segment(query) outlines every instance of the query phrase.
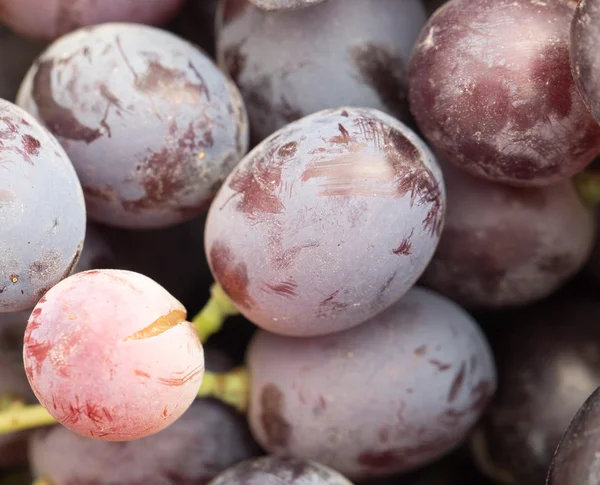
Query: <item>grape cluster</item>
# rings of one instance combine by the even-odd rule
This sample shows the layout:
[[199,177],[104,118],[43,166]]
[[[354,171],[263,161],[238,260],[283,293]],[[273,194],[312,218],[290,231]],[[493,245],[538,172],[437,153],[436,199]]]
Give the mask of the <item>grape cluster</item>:
[[600,483],[600,337],[598,291],[600,273],[600,0],[0,0],[0,484],[27,485],[530,485],[591,485]]

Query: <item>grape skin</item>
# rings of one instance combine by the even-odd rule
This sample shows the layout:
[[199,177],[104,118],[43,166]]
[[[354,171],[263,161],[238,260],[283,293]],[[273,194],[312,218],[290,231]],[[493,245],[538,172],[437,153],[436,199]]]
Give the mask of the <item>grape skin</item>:
[[197,332],[191,323],[185,321],[185,308],[158,284],[143,275],[123,270],[94,270],[73,275],[55,286],[42,298],[33,311],[26,330],[23,353],[26,372],[32,388],[40,402],[61,424],[83,436],[110,441],[127,441],[151,435],[165,428],[181,416],[193,401],[200,386],[204,371],[203,351]]
[[407,91],[407,68],[409,56],[420,29],[427,19],[421,0],[331,0],[293,11],[266,12],[244,0],[222,0],[217,16],[217,57],[219,65],[230,74],[240,89],[247,107],[254,141],[259,142],[288,123],[324,109],[345,106],[369,107],[387,112],[404,121],[408,120]]
[[534,0],[451,0],[435,12],[419,35],[409,66],[409,104],[419,128],[432,147],[449,161],[479,177],[516,186],[546,186],[566,179],[586,167],[600,151],[600,127],[587,110],[574,84],[569,62],[569,27],[575,3],[564,0],[545,2]]
[[259,331],[250,344],[247,362],[252,378],[249,423],[255,439],[271,453],[318,460],[352,479],[362,479],[404,472],[426,465],[455,448],[475,424],[496,388],[496,375],[492,355],[485,338],[471,317],[450,300],[422,288],[414,288],[393,306],[366,323],[350,330],[331,335],[304,339],[290,338]]
[[162,24],[169,20],[183,4],[185,0],[77,0],[76,2],[60,0],[0,0],[0,19],[21,35],[44,41],[50,41],[82,27],[110,22],[132,22],[146,24]]
[[287,457],[265,456],[244,461],[230,468],[211,481],[209,485],[311,485],[353,485],[347,479],[334,470],[314,461],[301,460]]
[[570,36],[570,54],[571,64],[576,86],[584,101],[594,117],[600,122],[600,83],[598,79],[600,75],[600,57],[597,53],[600,49],[600,2],[596,0],[586,0],[578,3],[571,25]]
[[253,4],[262,9],[268,11],[274,11],[281,10],[294,9],[304,7],[323,2],[325,0],[250,0]]
[[550,295],[581,269],[588,259],[594,243],[596,226],[593,214],[583,204],[572,184],[565,182],[542,188],[511,188],[476,178],[440,160],[447,192],[448,203],[444,229],[436,252],[420,282],[468,308],[498,308],[532,303]]
[[152,436],[125,443],[104,442],[82,437],[60,426],[38,431],[29,442],[29,455],[33,476],[44,476],[54,485],[66,485],[76,483],[80,485],[112,485],[116,484],[139,485],[203,485],[230,466],[256,455],[259,451],[250,436],[244,418],[229,407],[210,399],[197,399],[181,417],[166,429]]
[[244,158],[225,182],[212,204],[205,227],[205,245],[207,257],[213,275],[246,318],[272,332],[297,336],[319,335],[346,329],[372,317],[400,298],[418,279],[434,252],[443,223],[445,195],[441,173],[431,152],[411,130],[390,116],[373,109],[341,108],[317,113],[287,126],[263,142]]
[[241,96],[233,84],[203,52],[173,34],[151,27],[132,24],[106,24],[79,30],[54,42],[31,68],[19,91],[18,104],[41,120],[59,139],[69,154],[83,185],[90,220],[129,229],[160,228],[181,223],[204,212],[222,181],[247,150],[247,119]]
[[48,289],[70,274],[79,259],[85,235],[86,219],[86,210],[81,186],[69,158],[56,140],[31,116],[11,103],[0,99],[0,225],[2,233],[0,240],[0,312],[13,312],[31,308]]

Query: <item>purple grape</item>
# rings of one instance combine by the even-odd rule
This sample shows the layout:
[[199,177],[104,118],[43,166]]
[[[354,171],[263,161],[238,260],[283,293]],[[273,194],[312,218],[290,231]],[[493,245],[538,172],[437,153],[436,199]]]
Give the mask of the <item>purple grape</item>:
[[38,431],[30,441],[29,454],[32,471],[35,476],[44,476],[54,485],[80,484],[109,485],[119,484],[136,485],[204,485],[228,467],[258,454],[258,450],[251,437],[244,419],[232,409],[218,402],[208,399],[197,399],[181,417],[166,429],[152,436],[124,443],[114,443],[84,438],[61,426]]
[[213,275],[243,314],[255,324],[276,333],[298,336],[320,335],[346,329],[367,320],[392,304],[412,287],[427,265],[437,245],[444,218],[445,194],[440,170],[431,152],[413,132],[397,120],[377,110],[357,108],[341,108],[320,112],[288,125],[257,146],[234,170],[220,190],[210,209],[205,230],[206,252]]
[[598,483],[598,478],[600,474],[600,388],[598,388],[588,398],[577,412],[562,438],[555,452],[549,471],[547,485],[566,485],[593,484]]
[[230,468],[211,481],[209,485],[333,485],[353,485],[347,479],[334,470],[314,461],[301,460],[287,457],[265,456],[244,461]]
[[249,419],[251,429],[258,442],[271,453],[318,460],[352,479],[361,479],[404,472],[426,465],[452,450],[461,443],[478,419],[496,388],[496,375],[491,352],[483,334],[471,317],[453,302],[428,290],[415,287],[398,302],[363,325],[332,335],[302,339],[279,336],[260,330],[249,347],[248,364],[252,379]]
[[91,221],[128,228],[159,228],[188,220],[205,211],[219,186],[247,150],[247,119],[239,93],[233,84],[204,53],[185,41],[165,31],[136,24],[105,24],[100,26],[79,30],[56,41],[44,52],[29,72],[19,92],[18,103],[41,120],[57,136],[70,156],[82,182]]
[[0,0],[0,19],[22,35],[43,40],[51,40],[85,26],[110,22],[132,22],[148,24],[162,24],[171,18],[183,4],[184,0],[29,0]]
[[433,14],[419,36],[409,66],[409,100],[411,110],[421,131],[432,147],[451,162],[475,175],[494,181],[519,186],[545,186],[565,180],[585,168],[600,151],[600,127],[585,107],[574,83],[569,60],[569,27],[574,11],[575,2],[564,0],[450,0]]
[[578,3],[571,25],[570,38],[570,56],[572,69],[576,85],[585,103],[596,120],[600,121],[600,57],[598,53],[600,49],[600,0],[585,0]]
[[31,116],[18,107],[4,100],[0,100],[0,225],[2,233],[0,240],[0,312],[14,312],[33,307],[48,289],[70,274],[79,258],[84,243],[86,220],[86,210],[80,183],[68,157],[55,138]]
[[593,214],[584,205],[570,182],[565,182],[542,188],[514,188],[491,183],[474,177],[446,163],[442,164],[448,199],[446,220],[438,248],[422,279],[422,283],[467,307],[485,307],[489,308],[522,305],[542,299],[555,291],[574,275],[587,261],[595,239],[595,222]]
[[498,390],[482,421],[475,441],[477,456],[485,458],[486,468],[491,464],[495,474],[514,484],[529,484],[544,483],[554,451],[573,416],[591,393],[600,385],[600,328],[598,321],[600,306],[596,298],[571,297],[542,303],[524,310],[497,315],[497,329],[490,336],[498,371]]
[[250,0],[251,3],[264,10],[271,11],[294,9],[305,7],[315,4],[323,2],[325,0]]
[[217,37],[217,52],[219,64],[229,72],[242,92],[248,111],[253,137],[257,143],[290,122],[324,109],[345,106],[371,107],[391,114],[402,120],[407,120],[407,65],[411,50],[421,27],[427,19],[421,0],[328,0],[310,7],[287,12],[266,12],[244,0],[223,0],[218,18]]

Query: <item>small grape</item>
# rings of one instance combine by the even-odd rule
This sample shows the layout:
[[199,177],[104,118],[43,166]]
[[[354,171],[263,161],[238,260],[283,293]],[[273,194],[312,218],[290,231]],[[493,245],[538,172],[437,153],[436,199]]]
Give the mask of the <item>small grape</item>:
[[78,261],[84,242],[86,222],[86,210],[81,186],[69,158],[55,138],[32,117],[20,108],[4,100],[0,101],[0,312],[14,312],[33,307],[48,289],[69,275]]
[[421,27],[427,19],[421,0],[330,0],[292,11],[266,12],[244,0],[222,0],[217,16],[217,57],[220,66],[229,73],[239,87],[248,110],[253,140],[259,142],[288,123],[324,109],[345,106],[369,107],[384,111],[404,121],[408,121],[407,86],[407,67],[410,54]]
[[600,57],[598,53],[600,49],[600,0],[586,0],[578,2],[571,25],[570,38],[570,56],[572,69],[576,85],[585,103],[596,120],[600,121]]
[[432,147],[449,161],[479,177],[516,186],[546,186],[566,179],[586,167],[600,151],[600,128],[583,103],[573,80],[569,57],[569,28],[574,11],[575,2],[564,0],[545,1],[535,0],[450,0],[433,14],[419,36],[409,66],[409,100],[411,111],[421,131]]
[[230,468],[211,481],[209,485],[331,485],[353,485],[348,480],[336,471],[317,462],[287,457],[265,456],[244,461]]
[[575,415],[560,442],[553,457],[548,476],[547,485],[567,485],[594,484],[598,483],[600,474],[600,388],[597,388],[588,398]]
[[166,227],[191,219],[205,211],[222,181],[247,150],[247,120],[241,97],[233,84],[205,54],[187,42],[165,31],[141,25],[120,23],[103,25],[76,31],[54,42],[31,68],[20,89],[17,103],[37,117],[55,134],[70,156],[82,183],[91,221],[133,229]]
[[195,485],[204,485],[228,467],[258,454],[258,450],[250,436],[244,418],[229,407],[210,399],[197,399],[180,418],[167,428],[152,436],[124,443],[116,443],[89,439],[76,434],[61,426],[39,431],[30,439],[29,454],[32,471],[35,476],[44,476],[54,485],[82,484],[107,485],[121,484],[168,485],[184,484]]
[[297,336],[319,335],[346,329],[372,317],[400,298],[417,280],[433,255],[443,223],[445,196],[441,173],[434,157],[422,141],[402,123],[376,109],[340,108],[320,112],[288,125],[264,141],[242,160],[225,182],[212,204],[205,228],[206,254],[214,277],[245,316],[255,324],[273,332]]
[[252,379],[249,419],[251,429],[258,442],[271,453],[318,460],[352,479],[363,479],[409,471],[432,462],[452,450],[463,441],[485,408],[496,387],[496,375],[491,352],[483,334],[471,317],[453,302],[428,290],[415,287],[393,306],[358,327],[331,335],[302,339],[279,336],[261,331],[256,334],[248,350],[248,365]]
[[253,4],[260,8],[264,10],[271,11],[294,9],[304,7],[323,2],[325,0],[250,0]]
[[600,385],[600,327],[598,323],[599,305],[596,299],[578,297],[562,298],[541,303],[527,309],[497,315],[497,328],[490,336],[498,371],[498,390],[483,419],[478,433],[477,456],[485,456],[485,470],[492,464],[496,473],[516,484],[544,483],[553,453],[573,416],[591,393]]
[[26,330],[23,354],[26,372],[33,390],[42,405],[64,426],[84,436],[110,441],[127,441],[151,435],[167,427],[180,417],[194,400],[202,380],[204,369],[203,350],[196,330],[186,319],[186,309],[158,284],[143,275],[123,270],[93,270],[71,276],[54,287],[42,298],[33,311]]
[[23,36],[49,41],[82,27],[110,22],[132,22],[146,24],[162,24],[169,20],[183,4],[185,0],[73,0],[0,0],[0,20]]
[[471,308],[496,308],[531,303],[550,295],[570,279],[585,263],[589,257],[595,238],[595,222],[593,214],[584,205],[570,182],[564,182],[541,188],[514,188],[488,182],[470,175],[446,163],[441,163],[447,192],[447,212],[443,232],[436,252],[421,281],[425,285],[447,296],[462,305]]

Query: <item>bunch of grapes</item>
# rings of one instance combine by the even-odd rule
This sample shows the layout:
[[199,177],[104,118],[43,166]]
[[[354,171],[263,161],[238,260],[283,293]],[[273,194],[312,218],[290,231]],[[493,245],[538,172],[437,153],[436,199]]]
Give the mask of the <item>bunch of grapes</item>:
[[596,207],[600,199],[600,53],[600,0],[0,0],[0,485],[361,485],[600,485],[600,289],[600,245]]

